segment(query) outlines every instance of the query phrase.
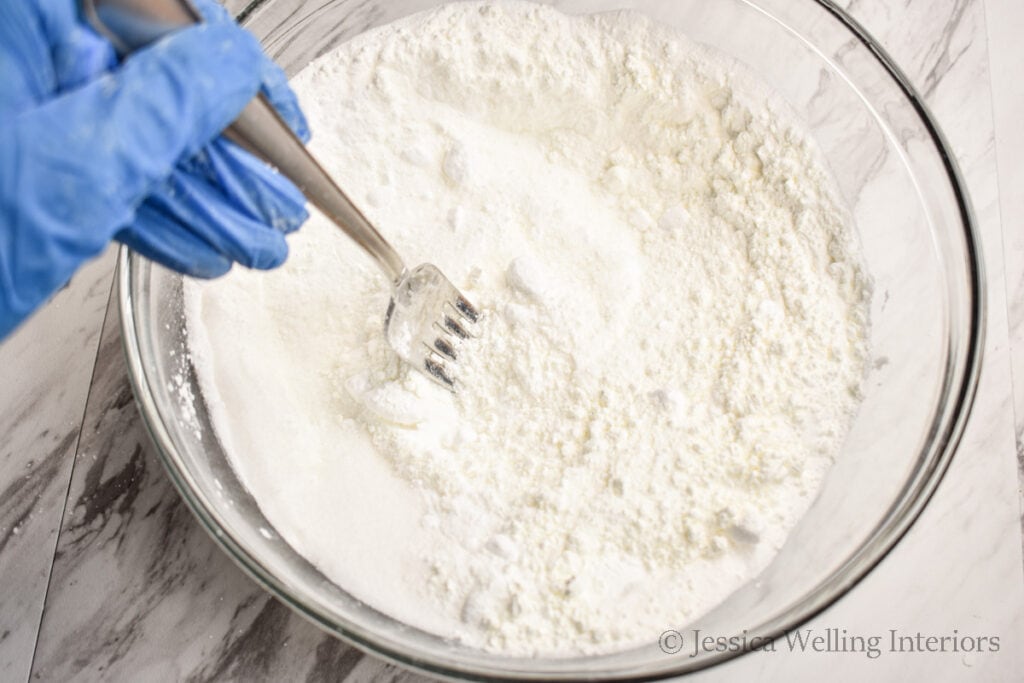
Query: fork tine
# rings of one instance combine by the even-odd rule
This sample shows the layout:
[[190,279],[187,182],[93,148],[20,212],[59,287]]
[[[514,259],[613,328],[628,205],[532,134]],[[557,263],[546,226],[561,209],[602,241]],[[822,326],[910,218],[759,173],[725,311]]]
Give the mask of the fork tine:
[[385,333],[391,346],[403,360],[432,381],[455,393],[458,364],[463,358],[462,343],[475,337],[473,327],[481,318],[480,313],[435,266],[425,263],[407,272],[395,286],[385,318]]
[[444,364],[430,357],[424,358],[424,367],[427,373],[438,382],[450,390],[454,392],[454,381]]
[[471,336],[468,331],[453,318],[446,314],[443,317],[443,322],[442,327],[460,339],[467,339]]
[[462,294],[458,294],[454,302],[449,302],[459,315],[471,323],[478,323],[479,313]]
[[443,338],[439,337],[434,339],[434,349],[439,352],[444,356],[453,361],[457,361],[457,353],[453,345]]
[[[465,329],[477,322],[479,318],[478,313],[476,319],[468,317],[465,312],[461,310],[455,300],[446,300],[442,306],[442,313],[461,323],[461,326]],[[472,313],[476,314],[475,308]]]

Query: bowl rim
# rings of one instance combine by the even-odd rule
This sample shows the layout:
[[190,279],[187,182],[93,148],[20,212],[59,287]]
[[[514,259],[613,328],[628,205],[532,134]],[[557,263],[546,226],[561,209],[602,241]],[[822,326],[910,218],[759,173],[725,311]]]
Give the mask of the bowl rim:
[[[774,624],[757,634],[775,638],[806,623],[843,597],[887,556],[916,522],[942,480],[963,437],[979,384],[986,328],[986,280],[976,219],[959,166],[950,146],[920,94],[885,49],[860,24],[832,0],[812,0],[835,19],[872,54],[911,104],[941,159],[957,205],[964,237],[970,310],[963,379],[950,395],[950,420],[930,444],[936,454],[916,476],[916,485],[906,487],[859,549],[815,587],[815,592],[787,610],[786,624]],[[514,681],[519,680],[574,680],[580,677],[566,672],[509,672],[495,666],[482,669],[459,663],[443,663],[407,653],[383,643],[359,625],[343,623],[291,594],[288,588],[218,522],[217,513],[197,493],[190,474],[179,461],[171,436],[152,396],[153,388],[141,358],[131,293],[133,263],[142,257],[121,245],[117,264],[117,288],[122,343],[133,393],[147,431],[174,486],[207,533],[250,578],[316,626],[367,653],[423,673],[452,680]],[[752,651],[750,647],[704,657],[694,666],[667,666],[639,676],[626,673],[599,676],[584,674],[586,680],[648,681],[695,673]],[[268,0],[254,0],[239,13],[238,19],[243,22]]]

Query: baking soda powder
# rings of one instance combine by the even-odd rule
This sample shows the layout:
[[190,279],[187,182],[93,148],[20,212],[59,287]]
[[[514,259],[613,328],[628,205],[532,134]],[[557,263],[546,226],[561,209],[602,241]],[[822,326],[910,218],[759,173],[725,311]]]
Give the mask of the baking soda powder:
[[411,265],[435,262],[483,313],[479,338],[463,351],[454,396],[400,364],[383,337],[389,285],[370,260],[318,214],[291,240],[292,254],[283,269],[267,274],[238,271],[215,283],[186,285],[191,353],[216,430],[237,471],[279,533],[341,587],[396,618],[475,647],[512,654],[600,653],[648,642],[710,609],[769,563],[815,495],[855,412],[866,353],[868,296],[849,222],[817,151],[797,124],[747,72],[632,13],[571,17],[539,5],[456,3],[365,34],[314,62],[293,82],[315,131],[311,149]]

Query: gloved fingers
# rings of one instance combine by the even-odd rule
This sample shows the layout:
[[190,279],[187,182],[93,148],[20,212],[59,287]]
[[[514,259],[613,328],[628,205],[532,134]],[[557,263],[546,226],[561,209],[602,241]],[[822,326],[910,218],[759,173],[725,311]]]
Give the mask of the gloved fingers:
[[225,201],[222,193],[203,179],[190,174],[176,172],[147,199],[146,204],[174,219],[224,256],[249,268],[268,269],[279,266],[287,258],[288,247],[283,233],[259,220],[254,219]]
[[118,232],[115,238],[144,256],[178,272],[201,278],[215,278],[227,273],[235,261],[252,268],[271,268],[283,262],[287,255],[287,246],[283,235],[236,212],[217,197],[217,193],[200,180],[177,172],[141,205],[131,226]]
[[[181,165],[185,170],[203,176],[211,184],[221,189],[228,201],[248,215],[285,233],[295,231],[309,215],[304,208],[306,202],[300,191],[289,181],[267,165],[233,143],[220,137]],[[309,130],[304,116],[282,70],[271,60],[264,55],[260,61],[261,90],[296,134],[305,142],[309,140]],[[206,21],[213,23],[233,22],[232,18],[222,5],[212,0],[192,0]]]
[[[265,56],[261,61],[261,74],[262,92],[274,106],[287,124],[304,143],[310,140],[310,133],[306,119],[293,92],[288,84],[287,76],[274,61]],[[233,22],[232,18],[222,5],[212,0],[192,0],[206,21],[213,23],[222,22]]]
[[119,69],[15,117],[3,134],[13,136],[19,156],[18,176],[32,196],[19,198],[19,204],[60,219],[73,208],[78,222],[85,231],[109,230],[107,238],[125,222],[126,215],[148,195],[154,183],[168,176],[179,160],[194,153],[216,135],[237,115],[260,87],[252,65],[263,53],[252,35],[231,24],[206,24],[181,30],[128,58]]
[[53,62],[58,84],[58,92],[65,92],[76,88],[115,67],[117,59],[113,46],[88,26],[80,24],[74,27],[64,43],[55,47],[53,54]]
[[175,219],[147,202],[139,208],[133,224],[117,233],[114,238],[149,259],[178,272],[201,278],[214,278],[225,274],[231,269],[232,261]]
[[307,122],[296,97],[290,86],[283,70],[267,57],[263,62],[261,71],[262,91],[273,105],[286,123],[304,143],[308,143],[311,137]]
[[[163,136],[163,144],[155,146],[162,162],[169,157],[175,162],[193,154],[225,128],[253,97],[259,86],[259,75],[253,73],[253,64],[263,57],[262,49],[253,35],[231,22],[200,24],[177,31],[127,58],[116,75],[124,97],[133,97],[137,103],[128,114],[139,121],[132,128],[142,128],[142,133]],[[122,127],[132,121],[119,121]]]
[[[261,62],[261,74],[262,92],[274,106],[288,125],[304,143],[310,140],[310,134],[307,123],[296,98],[288,83],[287,77],[274,61],[265,55]],[[224,22],[233,22],[233,19],[222,5],[212,0],[193,0],[194,4],[206,21],[213,23]]]
[[78,86],[112,67],[116,61],[112,46],[89,28],[79,23],[73,3],[68,0],[38,0],[34,2],[0,2],[0,125],[5,125],[7,118],[36,107],[58,93]]
[[182,165],[182,169],[205,178],[207,182],[221,190],[225,200],[250,217],[285,233],[290,233],[299,227],[308,216],[305,206],[306,200],[299,190],[285,177],[238,146],[222,137],[203,148],[195,157]]
[[234,19],[224,6],[214,0],[191,0],[194,6],[202,16],[204,21],[211,23],[223,23],[228,22],[233,23]]
[[108,70],[116,64],[116,55],[112,45],[81,19],[77,3],[72,0],[36,0],[43,30],[47,38],[58,91],[69,90],[89,81],[99,74]]

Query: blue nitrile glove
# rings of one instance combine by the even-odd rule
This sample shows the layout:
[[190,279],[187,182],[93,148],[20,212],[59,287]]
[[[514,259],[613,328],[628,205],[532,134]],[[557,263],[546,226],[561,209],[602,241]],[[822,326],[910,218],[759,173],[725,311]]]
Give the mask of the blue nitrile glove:
[[197,2],[208,23],[179,30],[119,62],[110,44],[84,23],[74,0],[1,0],[0,5],[0,338],[6,334],[66,281],[83,262],[97,255],[113,237],[152,259],[187,274],[211,278],[227,272],[234,261],[253,268],[272,268],[288,256],[284,234],[297,228],[305,219],[304,198],[291,183],[243,150],[218,136],[261,88],[301,138],[309,139],[305,122],[283,74],[263,53],[254,36],[234,24],[223,10],[209,0]]

